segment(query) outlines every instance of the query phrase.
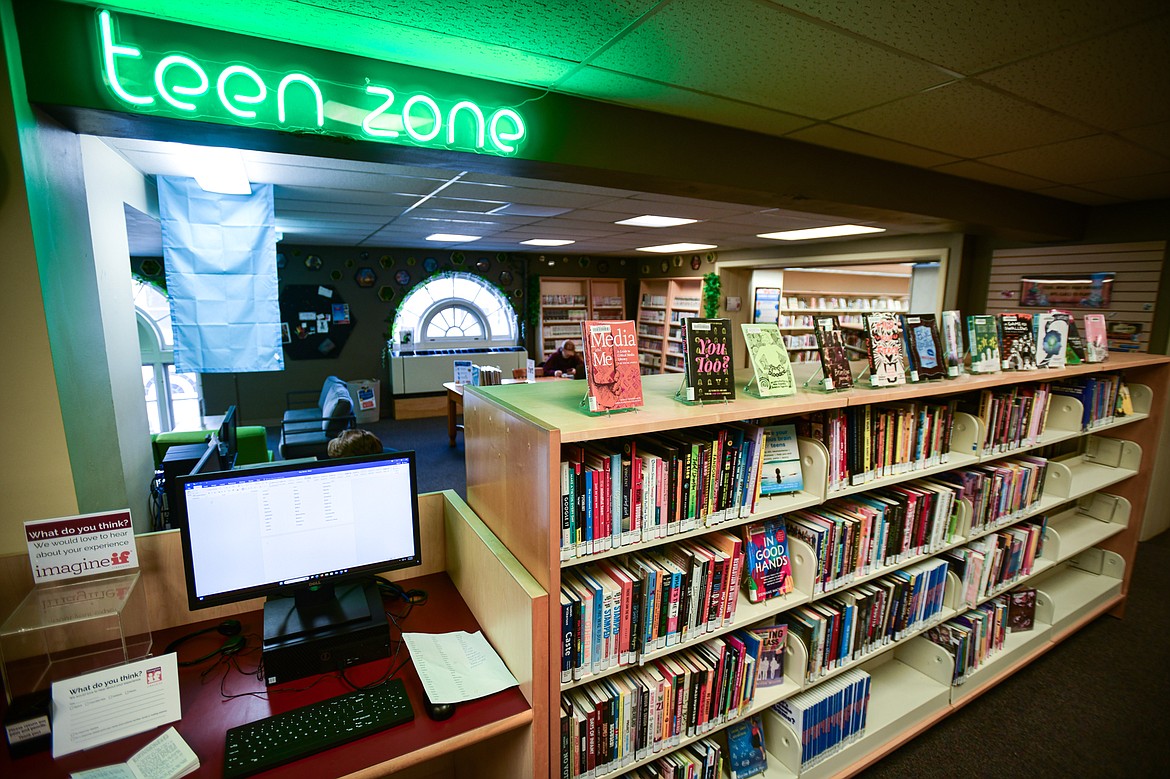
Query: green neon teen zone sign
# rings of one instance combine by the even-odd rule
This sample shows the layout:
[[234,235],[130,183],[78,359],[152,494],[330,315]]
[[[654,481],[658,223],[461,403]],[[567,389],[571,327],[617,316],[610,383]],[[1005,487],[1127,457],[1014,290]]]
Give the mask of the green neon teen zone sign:
[[389,86],[368,81],[362,86],[326,81],[302,71],[275,72],[241,62],[223,63],[201,62],[183,51],[145,55],[141,45],[119,35],[112,13],[103,9],[96,14],[103,84],[120,104],[135,112],[165,114],[187,119],[206,118],[227,123],[344,135],[374,141],[472,151],[485,154],[513,155],[526,137],[526,124],[519,112],[506,106],[489,111],[469,99],[441,101],[421,92],[401,96]]

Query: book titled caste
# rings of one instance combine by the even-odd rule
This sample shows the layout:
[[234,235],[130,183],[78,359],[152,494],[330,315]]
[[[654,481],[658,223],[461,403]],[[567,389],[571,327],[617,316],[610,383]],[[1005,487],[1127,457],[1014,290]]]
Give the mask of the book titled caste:
[[684,328],[686,380],[686,401],[729,400],[735,399],[734,376],[731,337],[731,325],[729,319],[684,318]]
[[583,323],[583,340],[587,382],[589,410],[594,413],[642,406],[643,401],[637,339],[634,321],[587,321]]

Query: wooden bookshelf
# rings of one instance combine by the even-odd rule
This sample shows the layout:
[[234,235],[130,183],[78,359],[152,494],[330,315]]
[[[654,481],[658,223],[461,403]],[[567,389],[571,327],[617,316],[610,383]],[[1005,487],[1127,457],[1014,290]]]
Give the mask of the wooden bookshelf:
[[625,281],[620,279],[561,278],[551,277],[540,279],[540,319],[537,340],[538,362],[544,362],[567,339],[572,339],[580,346],[582,336],[581,323],[586,320],[597,319],[625,319]]
[[[766,711],[776,702],[853,667],[865,668],[874,678],[869,727],[864,737],[809,771],[799,772],[799,753],[787,748],[794,736],[769,726],[769,776],[823,776],[854,773],[999,682],[1101,613],[1122,614],[1152,475],[1153,458],[1164,419],[1165,398],[1170,388],[1170,357],[1111,354],[1109,362],[1058,369],[978,375],[884,389],[859,389],[827,394],[801,390],[795,397],[763,400],[739,393],[733,402],[691,406],[673,400],[678,377],[649,375],[643,379],[645,405],[637,411],[595,418],[579,411],[580,389],[559,384],[469,388],[466,398],[468,502],[549,593],[559,593],[562,569],[583,560],[560,560],[560,445],[744,420],[779,421],[816,410],[933,399],[1015,385],[1119,371],[1134,389],[1136,414],[1087,432],[1079,429],[1079,400],[1055,398],[1050,424],[1040,441],[1006,452],[983,452],[984,427],[978,418],[958,413],[949,463],[874,481],[839,493],[826,489],[827,451],[820,442],[800,440],[806,493],[786,500],[766,499],[754,516],[697,530],[692,535],[726,529],[853,492],[860,492],[979,462],[998,460],[1057,441],[1072,450],[1051,460],[1042,499],[1028,511],[986,532],[1052,511],[1048,543],[1030,578],[1040,592],[1036,634],[1020,634],[963,686],[951,687],[951,657],[920,635],[909,635],[808,684],[803,678],[809,654],[793,635],[786,648],[786,683],[757,693],[752,705],[734,719]],[[778,601],[747,605],[742,595],[733,628],[749,626],[820,597],[812,592],[811,549],[790,538],[796,593]],[[559,776],[558,690],[588,683],[561,684],[558,598],[549,597],[549,633],[541,648],[549,654],[546,704],[551,776]],[[933,624],[955,615],[960,607],[952,573],[944,611]],[[672,537],[620,547],[614,555],[677,541]],[[968,516],[966,534],[948,548],[974,540]],[[736,385],[741,391],[748,376],[740,374]],[[798,374],[812,368],[797,365]]]
[[677,373],[682,371],[682,345],[681,318],[701,316],[702,279],[697,278],[643,280],[640,285],[638,313],[637,317],[640,359],[643,374],[664,373]]

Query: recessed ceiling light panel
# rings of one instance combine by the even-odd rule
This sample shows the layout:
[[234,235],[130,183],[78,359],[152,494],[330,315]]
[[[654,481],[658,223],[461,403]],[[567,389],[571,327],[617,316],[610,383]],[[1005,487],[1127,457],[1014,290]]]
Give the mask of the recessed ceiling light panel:
[[572,240],[560,239],[528,239],[519,243],[525,245],[547,247],[555,247],[569,245],[576,242]]
[[760,238],[791,241],[808,240],[820,238],[835,237],[873,233],[884,232],[885,228],[846,224],[814,228],[760,234],[756,236]]
[[718,247],[715,245],[692,243],[676,243],[663,245],[637,248],[636,250],[646,252],[670,254],[713,249]]
[[651,215],[640,216],[615,222],[615,224],[643,227],[654,227],[656,228],[678,226],[697,222],[699,220],[693,219]]
[[461,243],[479,240],[483,236],[478,236],[454,234],[435,233],[427,236],[425,240],[434,242],[455,243]]

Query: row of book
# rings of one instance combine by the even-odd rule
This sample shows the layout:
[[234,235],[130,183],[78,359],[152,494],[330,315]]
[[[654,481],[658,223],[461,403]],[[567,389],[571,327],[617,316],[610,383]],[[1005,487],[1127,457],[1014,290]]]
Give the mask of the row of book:
[[541,305],[585,305],[586,299],[585,295],[569,294],[560,295],[552,294],[546,294],[541,296]]
[[908,562],[917,557],[938,551],[959,538],[957,502],[963,491],[960,486],[939,480],[923,479],[846,498],[836,499],[813,509],[786,514],[789,536],[802,540],[814,550],[817,568],[814,584],[814,595],[833,591],[848,586],[858,579],[884,568]]
[[720,779],[724,763],[724,758],[719,744],[710,739],[703,739],[671,753],[645,766],[640,766],[622,775],[626,779]]
[[735,620],[743,558],[741,538],[726,532],[717,533],[642,552],[602,560],[564,570],[560,595],[562,648],[561,675],[563,683],[597,674],[614,667],[639,663],[645,654],[694,640]]
[[786,308],[803,310],[830,309],[883,310],[895,311],[905,306],[905,302],[900,299],[878,296],[872,298],[825,296],[816,297],[798,296],[789,296],[784,299]]
[[1073,397],[1081,402],[1083,409],[1080,429],[1088,431],[1113,422],[1118,417],[1130,416],[1134,413],[1132,398],[1128,387],[1120,376],[1114,373],[1097,377],[1085,377],[1061,381],[1053,386],[1053,393]]
[[683,740],[700,737],[719,728],[741,715],[754,698],[761,639],[750,631],[740,630],[592,683],[562,693],[560,719],[562,754],[569,753],[569,777],[591,777],[611,772],[660,752],[678,747]]
[[983,444],[984,453],[1000,453],[1036,444],[1045,428],[1051,402],[1052,390],[1050,384],[1041,382],[1033,385],[1015,385],[1008,388],[982,390],[977,400],[970,399],[961,407],[982,419],[987,432]]
[[982,533],[1016,520],[1035,507],[1041,498],[1048,468],[1048,460],[1041,457],[1026,455],[946,472],[934,478],[962,487],[962,499],[969,502],[972,510],[971,535]]
[[796,428],[797,434],[822,441],[829,452],[829,492],[948,463],[956,405],[954,401],[939,403],[917,401],[895,404],[875,404],[814,412],[797,419]]
[[[1065,311],[1053,310],[1034,313],[1003,313],[996,315],[972,315],[967,318],[968,341],[972,373],[988,373],[1003,370],[1029,370],[1039,368],[1055,368],[1084,362],[1097,363],[1107,360],[1108,346],[1104,314],[1085,314],[1083,318],[1084,335],[1082,339],[1074,316]],[[948,312],[944,312],[944,326]]]
[[563,445],[560,475],[562,561],[751,516],[757,509],[761,496],[801,490],[803,485],[794,427],[736,423],[723,427],[701,427],[639,436],[619,440]]
[[666,307],[666,296],[662,295],[655,295],[647,293],[643,293],[641,300],[641,304],[644,306],[648,306],[662,308]]
[[1036,590],[1032,588],[1022,588],[1000,596],[928,630],[924,637],[946,650],[954,660],[953,685],[961,685],[977,670],[1002,649],[1008,633],[1032,630],[1035,624]]
[[1043,539],[1046,527],[1046,518],[1033,522],[1023,523],[1002,529],[956,549],[949,550],[943,554],[951,569],[960,580],[960,601],[970,606],[1011,587],[1023,577],[1030,576],[1043,549]]
[[798,637],[808,651],[807,681],[812,682],[829,672],[860,658],[927,625],[942,613],[948,567],[946,559],[923,560],[895,572],[831,595],[814,603],[796,608],[784,615],[789,635]]
[[543,317],[546,324],[554,323],[559,324],[563,322],[583,322],[587,317],[587,311],[583,308],[578,309],[564,308],[562,309],[549,309],[544,312]]
[[788,725],[801,741],[801,771],[809,769],[860,739],[865,733],[871,689],[871,677],[864,670],[854,669],[813,689],[803,691],[774,705],[770,711]]

